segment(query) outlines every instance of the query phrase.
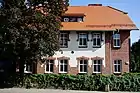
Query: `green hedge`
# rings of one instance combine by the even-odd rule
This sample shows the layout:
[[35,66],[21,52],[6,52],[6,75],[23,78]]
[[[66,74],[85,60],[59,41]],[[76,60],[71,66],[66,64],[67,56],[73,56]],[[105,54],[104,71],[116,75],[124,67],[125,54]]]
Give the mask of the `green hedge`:
[[105,89],[105,85],[107,85],[109,84],[111,90],[114,91],[140,91],[140,73],[136,74],[128,73],[130,74],[125,74],[121,76],[109,75],[108,76],[102,75],[64,75],[46,74],[41,74],[25,75],[23,79],[23,83],[22,83],[20,78],[17,76],[15,81],[11,83],[13,83],[15,87],[33,88],[57,88],[62,89],[79,90],[80,90],[99,91],[104,91]]

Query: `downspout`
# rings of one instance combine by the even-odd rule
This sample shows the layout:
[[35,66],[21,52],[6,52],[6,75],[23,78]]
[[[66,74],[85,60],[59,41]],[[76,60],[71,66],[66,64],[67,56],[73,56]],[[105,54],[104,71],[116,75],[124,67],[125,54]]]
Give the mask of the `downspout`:
[[111,46],[112,41],[111,43],[112,39],[112,34],[111,32],[110,43],[110,48],[109,46],[110,50],[110,74],[112,74],[112,52],[111,49],[112,51]]

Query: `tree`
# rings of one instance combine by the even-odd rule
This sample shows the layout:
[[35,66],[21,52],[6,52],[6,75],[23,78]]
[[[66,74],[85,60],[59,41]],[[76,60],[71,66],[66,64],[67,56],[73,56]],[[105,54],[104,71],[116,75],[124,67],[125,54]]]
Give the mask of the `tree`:
[[0,16],[0,59],[3,60],[11,60],[14,62],[18,61],[20,70],[19,68],[21,75],[24,71],[24,64],[30,62],[37,62],[38,59],[41,59],[42,56],[50,56],[54,55],[55,51],[59,50],[59,44],[58,40],[59,30],[61,26],[61,15],[67,10],[68,4],[68,0],[18,0],[5,0],[4,3],[1,3]]
[[132,44],[131,51],[131,61],[130,68],[132,72],[140,72],[140,38],[138,41]]

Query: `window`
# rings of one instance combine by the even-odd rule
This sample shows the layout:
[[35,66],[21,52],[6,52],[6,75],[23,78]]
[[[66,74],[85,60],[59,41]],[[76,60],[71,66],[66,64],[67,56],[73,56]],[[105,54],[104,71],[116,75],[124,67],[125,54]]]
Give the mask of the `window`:
[[53,73],[54,60],[47,60],[45,70],[46,68],[45,72],[48,73]]
[[87,73],[88,65],[88,60],[80,60],[79,69],[80,72],[78,73]]
[[121,65],[122,61],[120,60],[115,60],[114,63],[114,73],[121,73]]
[[62,17],[62,22],[83,22],[83,16],[78,16],[80,17],[76,16],[66,16]]
[[69,22],[69,18],[64,18],[64,22]]
[[93,33],[92,35],[93,43],[93,47],[101,47],[101,34],[99,33]]
[[70,17],[70,22],[77,22],[77,19],[73,17],[71,19]]
[[87,46],[88,34],[86,33],[81,33],[77,34],[79,35],[79,47],[82,48],[87,48]]
[[68,69],[68,60],[60,60],[59,68],[59,72],[62,73],[67,73]]
[[83,18],[77,18],[77,22],[83,22]]
[[120,47],[120,34],[117,33],[113,35],[113,46],[116,47]]
[[69,36],[68,38],[69,34],[65,32],[61,32],[60,35],[60,47],[63,48],[67,48],[68,46],[68,40]]
[[93,60],[93,73],[101,73],[102,67],[102,60]]
[[25,66],[25,71],[23,72],[28,73],[32,73],[32,63],[26,63]]

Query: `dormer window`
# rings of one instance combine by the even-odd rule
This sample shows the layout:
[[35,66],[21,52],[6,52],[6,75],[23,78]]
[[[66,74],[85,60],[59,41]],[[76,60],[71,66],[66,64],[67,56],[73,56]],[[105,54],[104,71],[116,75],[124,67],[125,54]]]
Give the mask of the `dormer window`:
[[64,18],[64,22],[69,22],[69,18]]
[[83,18],[77,18],[77,22],[83,22]]
[[77,20],[77,19],[73,17],[74,18],[70,18],[70,22],[76,22]]
[[62,18],[62,22],[83,22],[83,16],[78,17],[76,16],[63,16]]

